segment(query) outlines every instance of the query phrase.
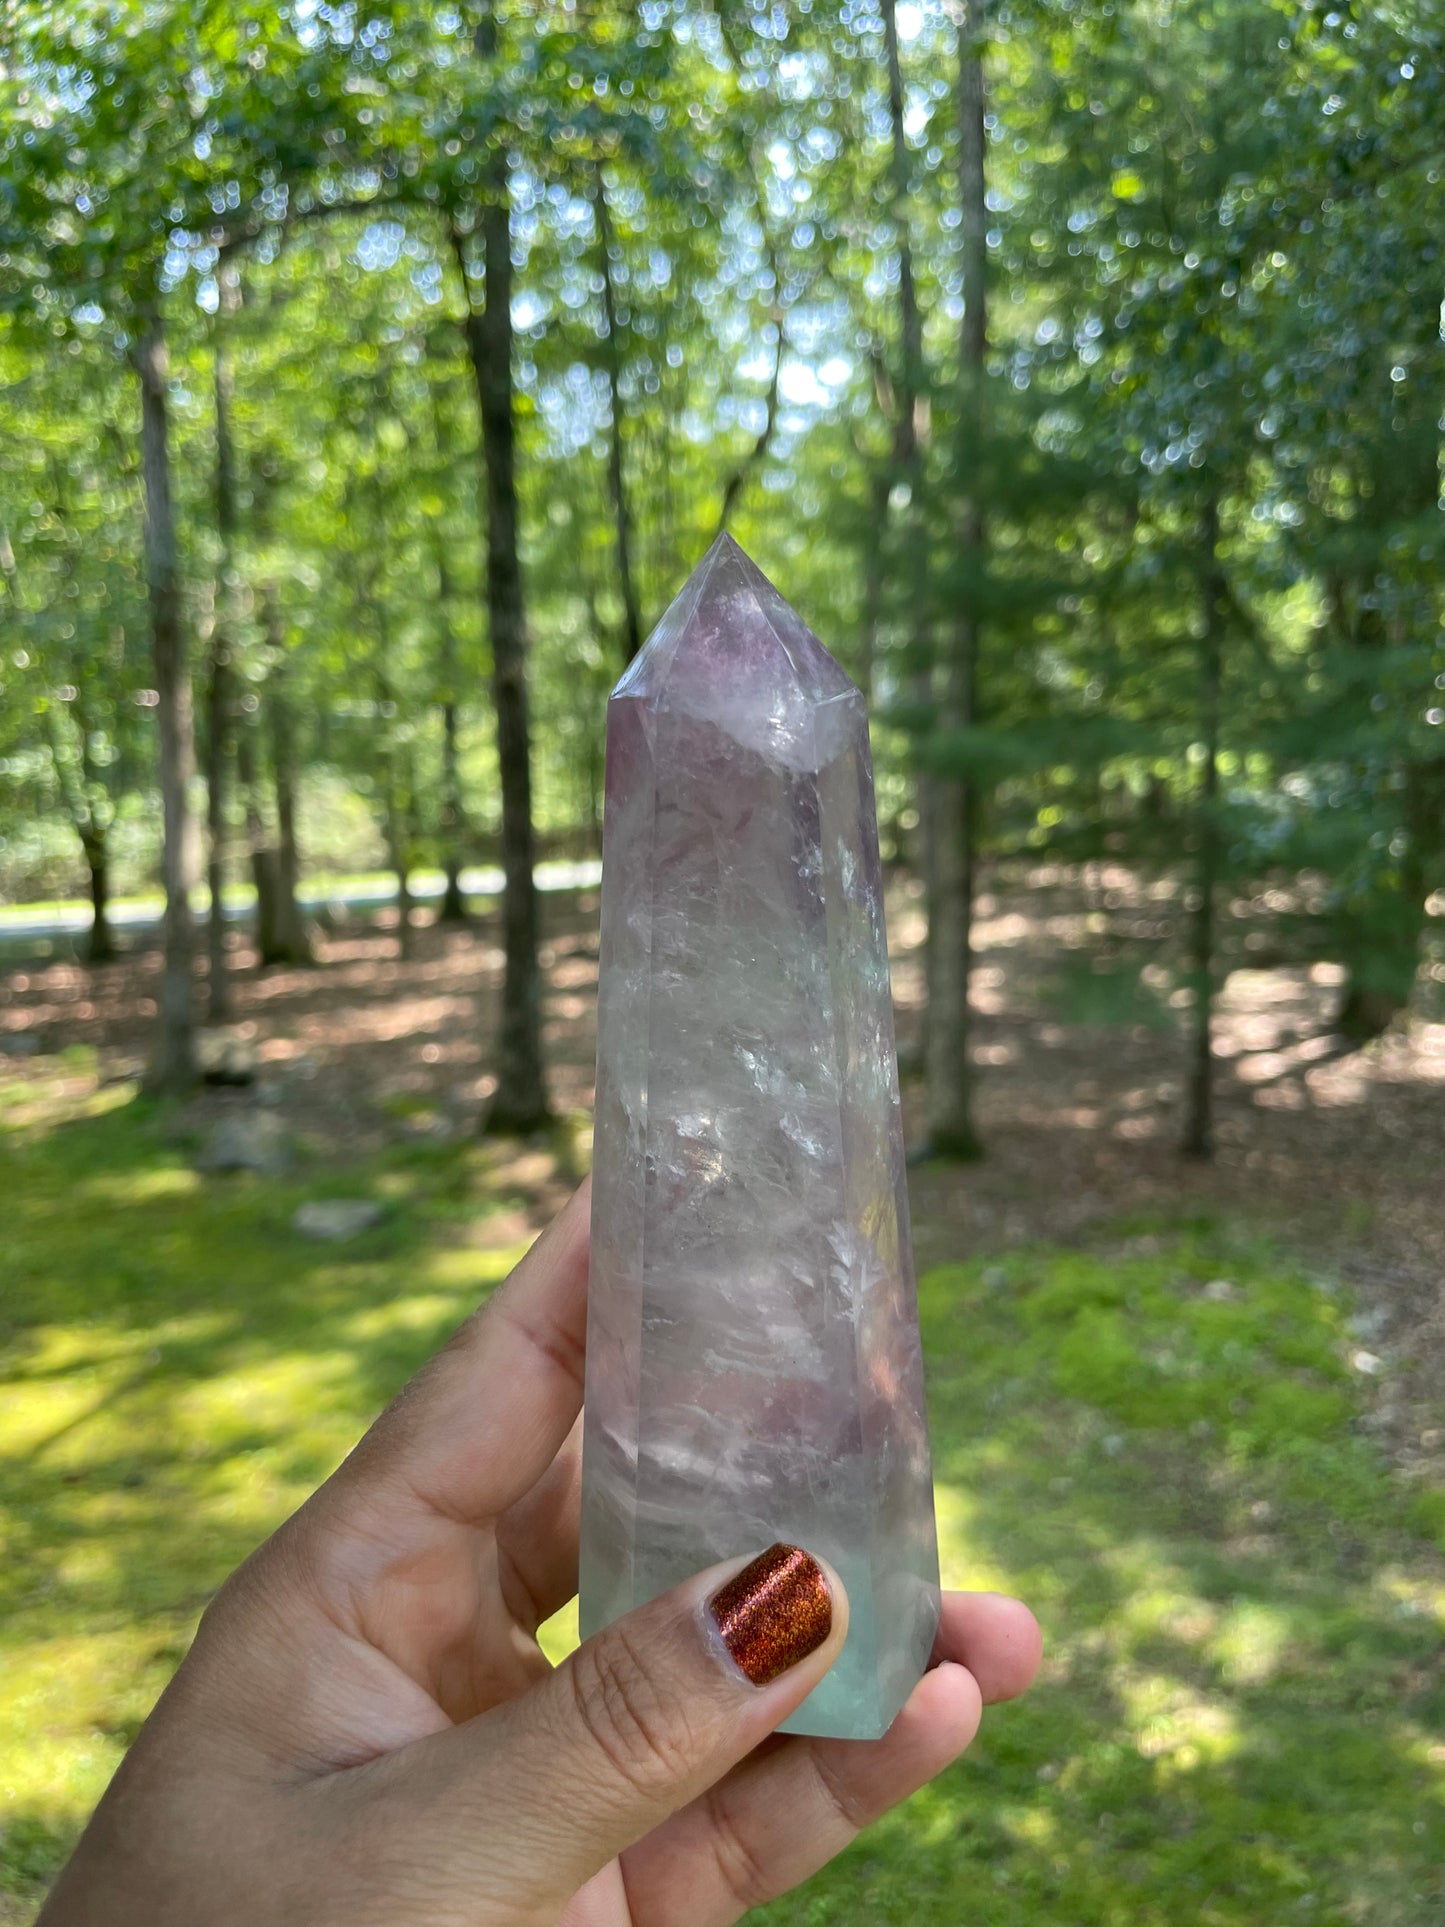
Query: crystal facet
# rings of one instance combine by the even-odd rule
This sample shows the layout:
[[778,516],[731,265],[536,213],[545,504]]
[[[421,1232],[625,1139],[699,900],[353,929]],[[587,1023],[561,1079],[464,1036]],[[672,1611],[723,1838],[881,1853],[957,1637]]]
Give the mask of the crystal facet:
[[785,1730],[864,1739],[884,1732],[924,1668],[939,1618],[938,1566],[866,711],[861,692],[729,536],[718,538],[616,688],[609,706],[581,1570],[583,1636],[711,1563],[783,1540],[822,1555],[842,1574],[851,1609],[845,1650]]

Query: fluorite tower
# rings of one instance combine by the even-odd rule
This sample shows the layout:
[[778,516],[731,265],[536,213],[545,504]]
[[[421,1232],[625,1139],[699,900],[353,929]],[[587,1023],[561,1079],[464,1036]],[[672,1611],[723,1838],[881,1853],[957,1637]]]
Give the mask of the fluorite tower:
[[581,1569],[583,1636],[710,1563],[788,1540],[830,1559],[846,1583],[852,1613],[845,1651],[788,1725],[788,1731],[866,1738],[885,1731],[926,1664],[939,1613],[937,1554],[866,711],[862,694],[734,541],[718,538],[616,688],[609,705]]

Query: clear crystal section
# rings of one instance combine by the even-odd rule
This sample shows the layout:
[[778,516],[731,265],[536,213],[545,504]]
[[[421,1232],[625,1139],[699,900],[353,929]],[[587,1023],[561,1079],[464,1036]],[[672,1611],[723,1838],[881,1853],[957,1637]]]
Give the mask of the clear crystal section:
[[939,1619],[937,1554],[866,707],[860,691],[731,538],[719,537],[615,689],[609,708],[581,1562],[581,1618],[584,1637],[709,1563],[789,1540],[831,1560],[849,1590],[850,1626],[844,1652],[785,1730],[862,1739],[883,1733],[924,1669]]

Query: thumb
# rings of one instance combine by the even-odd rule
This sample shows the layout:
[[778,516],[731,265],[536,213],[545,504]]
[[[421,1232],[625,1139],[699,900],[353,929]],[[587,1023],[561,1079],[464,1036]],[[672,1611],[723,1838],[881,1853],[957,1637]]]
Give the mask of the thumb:
[[474,1867],[480,1837],[501,1849],[506,1864],[489,1867],[524,1916],[558,1906],[610,1859],[710,1786],[773,1731],[817,1684],[840,1653],[847,1629],[847,1599],[836,1573],[799,1548],[777,1545],[753,1560],[717,1566],[620,1619],[588,1641],[526,1695],[423,1745],[429,1761],[428,1833],[439,1823]]

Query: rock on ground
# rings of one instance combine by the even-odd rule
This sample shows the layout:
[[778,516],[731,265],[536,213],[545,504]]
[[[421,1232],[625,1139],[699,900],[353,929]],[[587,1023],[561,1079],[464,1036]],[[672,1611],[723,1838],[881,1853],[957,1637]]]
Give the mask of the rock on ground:
[[293,1228],[300,1234],[317,1240],[336,1241],[349,1239],[381,1222],[385,1215],[385,1208],[375,1201],[346,1199],[311,1200],[298,1208],[292,1220]]
[[203,1081],[213,1085],[245,1085],[256,1079],[258,1056],[256,1044],[252,1039],[228,1028],[201,1029],[196,1036],[196,1063]]
[[219,1121],[209,1133],[197,1162],[198,1170],[209,1173],[252,1171],[268,1175],[276,1175],[286,1170],[290,1162],[290,1141],[282,1120],[269,1111],[240,1111]]

